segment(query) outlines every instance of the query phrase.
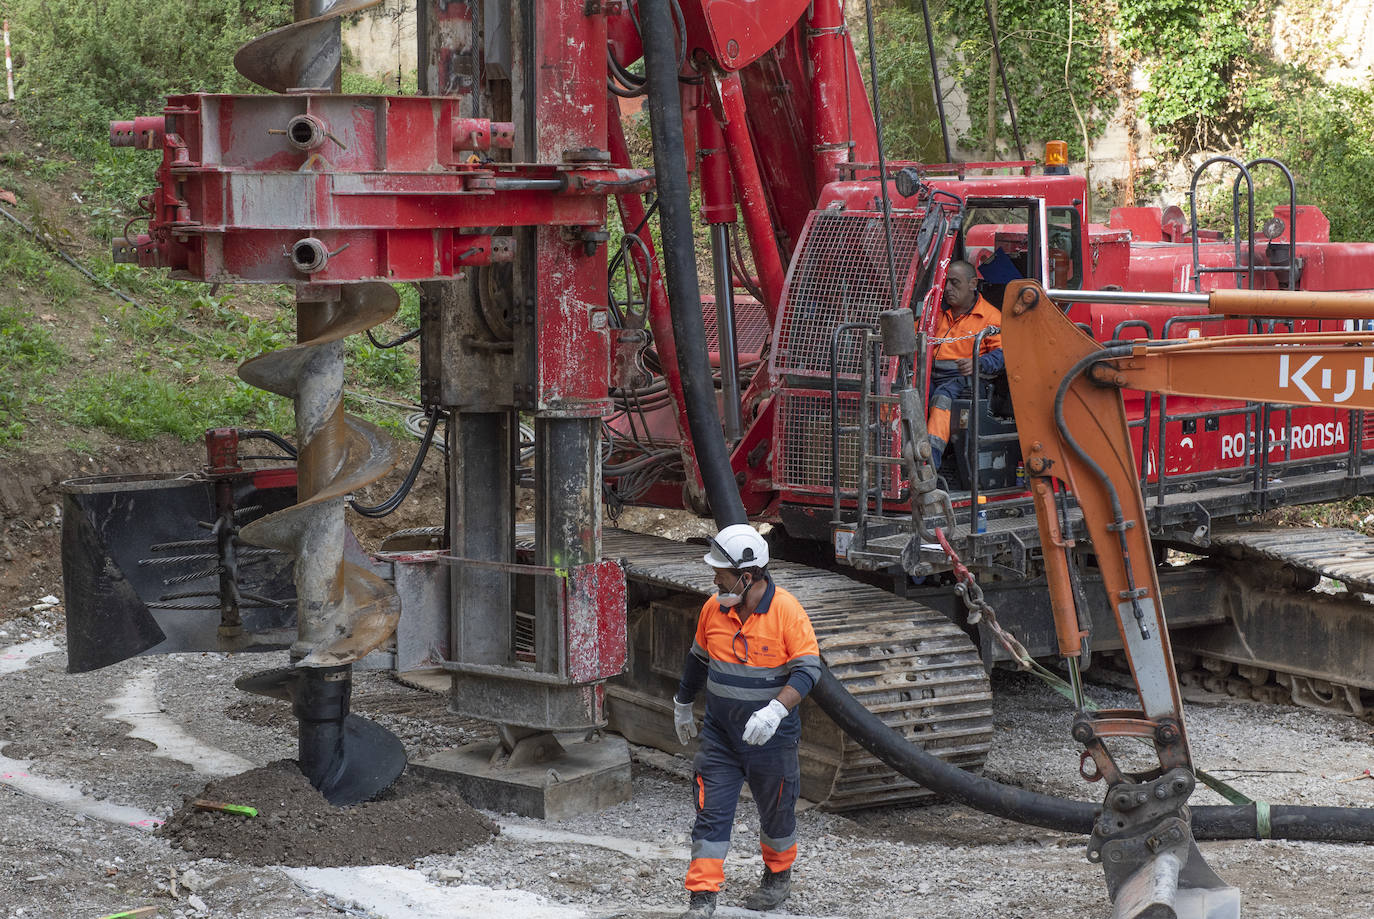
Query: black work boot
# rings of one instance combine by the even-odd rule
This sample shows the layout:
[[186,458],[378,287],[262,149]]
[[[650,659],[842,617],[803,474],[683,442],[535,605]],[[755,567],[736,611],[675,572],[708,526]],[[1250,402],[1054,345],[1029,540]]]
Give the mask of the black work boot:
[[765,868],[759,886],[746,900],[744,906],[751,910],[765,911],[775,909],[785,901],[790,894],[791,880],[791,868],[776,872]]
[[690,895],[689,908],[678,919],[710,919],[715,911],[719,892],[713,891],[692,891]]

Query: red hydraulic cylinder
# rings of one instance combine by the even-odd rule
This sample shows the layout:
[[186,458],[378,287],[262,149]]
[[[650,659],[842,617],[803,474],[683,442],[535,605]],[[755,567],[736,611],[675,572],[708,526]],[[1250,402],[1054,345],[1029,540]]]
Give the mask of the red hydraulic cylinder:
[[716,292],[716,327],[722,387],[722,416],[727,440],[733,445],[740,440],[743,427],[738,380],[738,362],[734,308],[734,285],[729,252],[729,232],[736,219],[727,154],[724,150],[725,139],[699,87],[692,87],[698,90],[693,101],[698,129],[701,159],[699,174],[703,217],[711,226],[711,246]]
[[[686,468],[698,479],[697,484],[700,491],[699,473],[691,440],[668,300],[662,274],[659,270],[652,235],[642,228],[643,248],[637,245],[629,247],[630,258],[647,291],[649,323],[663,374],[673,399],[675,421]],[[627,167],[631,161],[617,105],[609,106],[608,144],[612,165]],[[628,233],[645,222],[646,210],[639,194],[624,193],[617,196],[622,225]]]
[[734,173],[741,208],[770,323],[774,322],[780,305],[784,279],[784,268],[748,126],[742,85],[737,73],[722,75],[714,74],[710,84],[714,92],[713,104],[720,108],[720,121]]
[[848,158],[851,138],[848,120],[851,116],[849,104],[836,104],[836,100],[844,100],[848,90],[845,74],[849,48],[841,0],[814,0],[807,30],[807,50],[812,72],[811,98],[813,169],[817,189],[839,179],[839,165]]
[[701,193],[701,216],[708,223],[736,223],[737,216],[726,143],[719,124],[706,101],[703,87],[691,87],[697,91],[693,104],[695,111],[700,160],[699,177]]

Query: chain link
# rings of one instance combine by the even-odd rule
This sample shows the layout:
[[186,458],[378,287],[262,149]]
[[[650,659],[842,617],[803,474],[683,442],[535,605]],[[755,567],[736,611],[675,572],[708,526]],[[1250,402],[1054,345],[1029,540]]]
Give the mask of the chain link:
[[937,527],[934,532],[939,543],[943,549],[957,579],[954,589],[969,610],[968,623],[981,624],[990,630],[1014,661],[1018,669],[1035,675],[1081,710],[1097,710],[1098,706],[1085,698],[1074,686],[1052,671],[1035,661],[1021,642],[998,622],[995,611],[985,598],[973,574],[962,562],[941,528]]
[[1000,334],[1001,330],[999,326],[990,326],[973,333],[959,336],[949,337],[933,337],[928,338],[928,343],[936,345],[974,339],[983,334],[990,335],[995,335]]
[[959,595],[969,612],[968,620],[970,624],[983,624],[990,630],[1011,656],[1020,670],[1032,670],[1035,664],[1029,653],[1016,637],[1001,626],[992,607],[985,599],[981,588],[971,571],[962,562],[941,528],[937,527],[934,534],[945,553],[957,581],[954,590]]

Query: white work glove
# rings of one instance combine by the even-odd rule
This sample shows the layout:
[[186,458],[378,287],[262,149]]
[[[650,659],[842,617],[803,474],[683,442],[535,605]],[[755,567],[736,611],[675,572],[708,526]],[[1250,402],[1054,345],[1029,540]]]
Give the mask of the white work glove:
[[769,701],[767,706],[757,711],[751,716],[746,724],[743,734],[743,740],[747,743],[753,745],[761,745],[767,742],[774,734],[780,722],[788,713],[786,707],[776,699]]
[[695,720],[692,702],[679,702],[674,696],[674,724],[680,744],[687,745],[691,738],[695,737],[698,732]]

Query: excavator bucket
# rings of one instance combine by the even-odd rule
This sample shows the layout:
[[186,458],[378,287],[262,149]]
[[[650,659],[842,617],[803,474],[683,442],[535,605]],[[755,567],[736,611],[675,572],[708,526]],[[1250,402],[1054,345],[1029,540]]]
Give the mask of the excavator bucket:
[[279,552],[239,543],[237,530],[243,524],[295,502],[295,470],[264,470],[219,479],[198,474],[99,476],[64,481],[62,553],[70,673],[92,671],[140,654],[194,651],[260,651],[287,648],[295,636],[295,608],[291,558]]
[[1164,851],[1149,859],[1123,882],[1116,895],[1113,919],[1240,919],[1240,891],[1224,882],[1206,863],[1194,842],[1190,842],[1183,861],[1175,851]]
[[1176,767],[1149,781],[1119,781],[1110,787],[1087,848],[1088,861],[1103,865],[1108,890],[1114,904],[1113,919],[1240,919],[1240,891],[1226,884],[1205,861],[1194,840],[1186,801],[1196,786],[1194,774],[1186,767]]

